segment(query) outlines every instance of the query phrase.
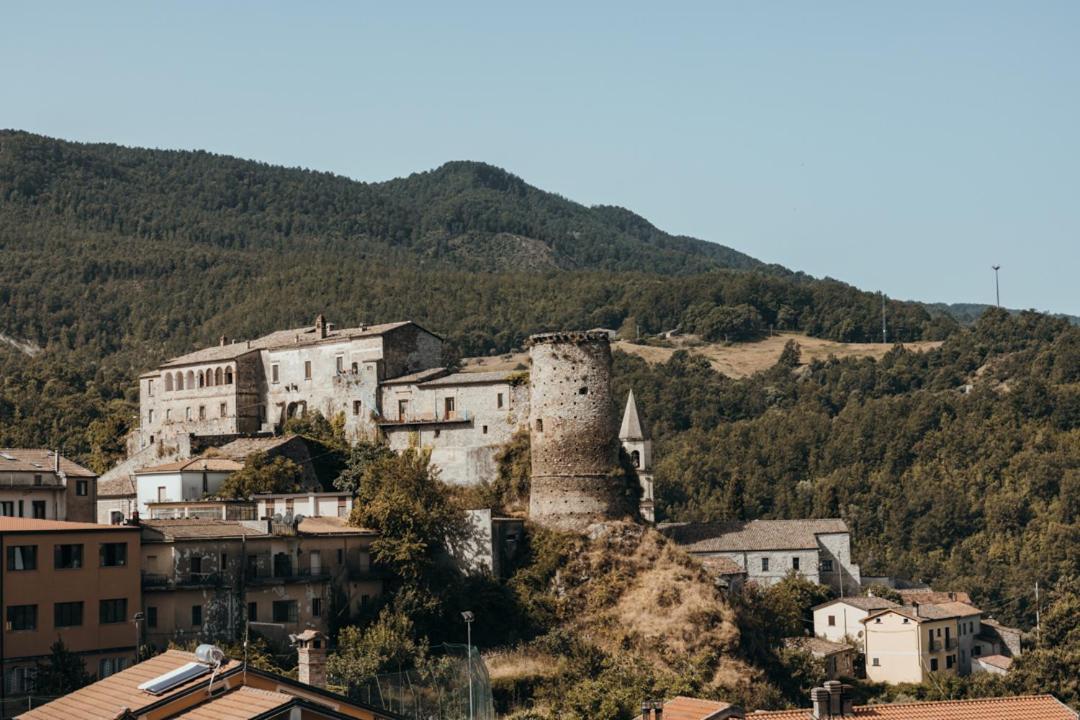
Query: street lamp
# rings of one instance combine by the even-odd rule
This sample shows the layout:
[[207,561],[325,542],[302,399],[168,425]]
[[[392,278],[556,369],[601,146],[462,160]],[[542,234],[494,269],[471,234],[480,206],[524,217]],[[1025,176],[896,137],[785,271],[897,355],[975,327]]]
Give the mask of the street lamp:
[[469,719],[473,720],[474,714],[474,700],[471,643],[471,625],[474,620],[474,614],[470,611],[463,611],[461,615],[467,626],[467,641],[468,663],[469,693]]

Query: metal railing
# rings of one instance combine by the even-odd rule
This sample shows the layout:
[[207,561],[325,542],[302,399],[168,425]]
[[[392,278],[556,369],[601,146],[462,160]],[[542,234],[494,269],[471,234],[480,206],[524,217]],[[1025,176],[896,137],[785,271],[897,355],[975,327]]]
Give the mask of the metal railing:
[[395,418],[379,417],[376,422],[381,425],[407,425],[430,424],[463,423],[471,422],[472,417],[467,409],[443,414],[435,413],[425,413],[409,412],[404,415],[399,414]]

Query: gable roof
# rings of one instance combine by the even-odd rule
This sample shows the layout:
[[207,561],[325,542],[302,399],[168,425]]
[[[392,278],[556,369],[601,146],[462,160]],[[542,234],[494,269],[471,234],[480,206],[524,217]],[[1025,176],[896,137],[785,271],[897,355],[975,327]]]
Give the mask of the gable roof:
[[282,710],[295,702],[295,697],[283,693],[258,689],[244,686],[240,686],[176,716],[177,719],[192,720],[246,720],[274,710]]
[[1008,670],[1014,660],[1010,657],[998,654],[994,655],[978,656],[972,658],[972,660],[993,667],[1004,670]]
[[855,648],[847,644],[834,642],[823,638],[806,636],[808,637],[790,637],[784,639],[784,647],[800,649],[818,656],[827,656],[839,653],[848,652],[853,652]]
[[186,518],[182,519],[148,519],[141,522],[144,541],[170,541],[200,539],[220,539],[250,537],[262,537],[270,535],[266,529],[247,524],[241,521],[203,518]]
[[734,560],[726,556],[701,557],[701,564],[707,571],[715,575],[721,576],[730,575],[746,575],[746,570]]
[[706,700],[682,696],[678,696],[663,703],[663,716],[665,720],[724,720],[730,717],[742,717],[742,710],[736,706],[723,702]]
[[251,454],[262,452],[266,453],[289,444],[301,436],[294,434],[278,436],[253,437],[239,438],[214,449],[214,451],[225,457],[242,463]]
[[844,604],[861,610],[870,611],[899,607],[899,604],[885,598],[874,596],[850,596],[831,600],[813,607],[813,610],[822,609],[837,604]]
[[[3,448],[0,452],[0,472],[26,472],[37,473],[54,471],[56,454],[52,449]],[[73,462],[62,455],[60,455],[60,471],[69,476],[93,478],[98,475],[90,470]]]
[[410,320],[388,323],[339,329],[328,329],[325,337],[321,337],[315,325],[275,331],[253,340],[229,343],[200,349],[168,360],[160,365],[160,368],[171,368],[185,365],[233,360],[255,351],[295,347],[350,340],[365,337],[379,336],[408,325],[417,325]]
[[914,602],[925,603],[945,603],[955,601],[971,604],[972,602],[969,594],[965,592],[936,591],[920,588],[912,589],[897,589],[896,592],[900,595],[903,600],[904,604],[910,604]]
[[623,417],[619,433],[619,440],[642,440],[646,439],[640,419],[636,404],[635,398],[632,390],[630,390],[628,395]]
[[197,457],[170,463],[140,469],[135,471],[136,475],[171,473],[180,472],[234,472],[243,468],[243,464],[227,458],[213,458]]
[[[1077,714],[1051,695],[1037,695],[979,699],[870,705],[854,707],[854,718],[882,720],[1077,720]],[[748,719],[775,720],[812,720],[812,712],[808,708],[799,710],[761,711],[748,715]]]
[[936,621],[980,615],[982,611],[977,608],[966,603],[957,602],[935,604],[921,604],[917,606],[898,606],[874,612],[859,621],[866,624],[873,618],[889,613],[894,613],[918,622]]
[[781,550],[814,549],[818,547],[817,535],[824,534],[847,533],[848,529],[843,519],[827,519],[787,520],[754,520],[750,522],[688,523],[661,526],[661,530],[689,552],[735,552],[753,550]]
[[106,480],[99,480],[97,484],[97,495],[99,499],[103,499],[113,497],[136,497],[137,491],[133,476],[129,474],[125,474]]

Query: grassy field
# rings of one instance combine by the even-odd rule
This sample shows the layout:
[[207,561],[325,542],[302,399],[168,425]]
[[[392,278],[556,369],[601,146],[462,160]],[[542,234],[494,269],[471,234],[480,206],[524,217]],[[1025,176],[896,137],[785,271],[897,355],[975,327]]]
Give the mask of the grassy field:
[[[677,349],[684,349],[707,358],[716,370],[728,376],[739,378],[751,375],[775,364],[788,340],[799,342],[803,364],[832,356],[839,357],[867,357],[878,359],[892,348],[892,344],[870,343],[843,343],[811,337],[800,333],[781,333],[757,342],[729,344],[701,343],[691,336],[671,340],[672,348],[638,344],[620,340],[613,344],[614,349],[641,357],[651,363],[666,362]],[[519,369],[528,364],[527,352],[493,357],[470,358],[464,361],[462,370],[471,371],[508,370]],[[919,352],[939,347],[941,341],[922,341],[904,344],[906,348]]]

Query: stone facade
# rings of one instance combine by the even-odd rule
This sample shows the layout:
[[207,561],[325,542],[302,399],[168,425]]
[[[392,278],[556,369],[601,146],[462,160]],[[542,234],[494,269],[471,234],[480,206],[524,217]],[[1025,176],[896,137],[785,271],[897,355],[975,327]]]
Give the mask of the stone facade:
[[530,438],[532,471],[530,497],[530,519],[557,528],[582,530],[593,522],[637,516],[631,501],[633,496],[624,485],[618,462],[619,449],[614,421],[610,379],[611,359],[609,335],[598,332],[570,332],[539,335],[530,338],[531,376]]

